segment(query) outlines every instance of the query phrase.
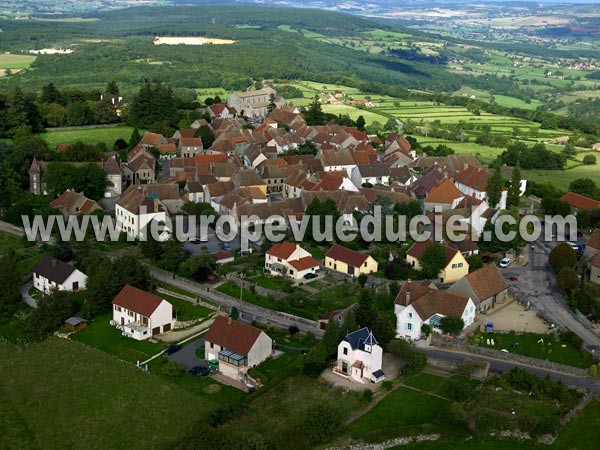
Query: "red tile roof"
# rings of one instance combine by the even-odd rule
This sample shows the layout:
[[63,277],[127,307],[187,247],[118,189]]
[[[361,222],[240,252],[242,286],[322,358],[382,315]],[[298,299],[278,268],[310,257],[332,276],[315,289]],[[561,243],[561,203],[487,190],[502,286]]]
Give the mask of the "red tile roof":
[[296,260],[290,261],[290,265],[292,265],[297,271],[301,271],[314,267],[318,267],[319,263],[313,258],[309,256]]
[[425,199],[425,203],[452,204],[454,200],[455,200],[464,196],[458,189],[450,179],[446,179],[431,190],[429,194]]
[[297,244],[289,242],[281,242],[275,244],[269,249],[268,249],[266,253],[273,256],[286,260],[287,260],[292,253],[296,250]]
[[578,209],[588,211],[595,209],[600,208],[600,201],[595,200],[590,198],[573,192],[570,192],[561,198],[561,200],[567,203],[572,207]]
[[367,259],[368,259],[369,255],[349,249],[345,247],[338,245],[333,245],[329,250],[326,255],[326,257],[329,257],[337,261],[340,261],[355,267],[361,267]]
[[113,300],[113,305],[117,305],[142,315],[146,317],[150,317],[158,307],[162,303],[163,299],[155,295],[126,284]]
[[262,332],[260,329],[235,321],[223,316],[217,316],[217,317],[207,332],[204,337],[205,341],[216,344],[225,349],[231,350],[241,355],[247,355]]
[[499,270],[495,264],[489,264],[465,276],[466,280],[479,300],[482,301],[494,296],[508,289],[508,285]]
[[456,176],[456,182],[459,182],[466,186],[470,187],[477,190],[477,191],[484,192],[487,190],[488,179],[490,176],[490,172],[486,169],[482,169],[469,165],[465,169]]
[[594,231],[586,243],[586,247],[592,248],[593,249],[600,250],[600,229],[595,229]]

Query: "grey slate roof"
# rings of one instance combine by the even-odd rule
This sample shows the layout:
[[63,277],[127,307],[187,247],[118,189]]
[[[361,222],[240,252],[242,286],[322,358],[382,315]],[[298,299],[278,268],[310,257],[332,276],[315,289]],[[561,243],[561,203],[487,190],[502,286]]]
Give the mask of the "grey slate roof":
[[372,333],[368,328],[365,327],[352,333],[347,334],[344,339],[346,341],[350,344],[353,350],[358,349],[364,351],[365,349],[365,345],[377,345],[378,343]]
[[48,255],[44,255],[39,261],[32,270],[33,273],[40,275],[58,284],[61,284],[77,269],[73,266]]

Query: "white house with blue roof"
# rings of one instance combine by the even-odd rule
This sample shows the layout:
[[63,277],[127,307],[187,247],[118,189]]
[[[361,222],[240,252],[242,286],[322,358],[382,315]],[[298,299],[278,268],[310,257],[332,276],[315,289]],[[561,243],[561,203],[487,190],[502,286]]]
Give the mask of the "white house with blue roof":
[[334,373],[360,383],[371,381],[376,383],[382,381],[385,377],[382,367],[383,350],[370,330],[366,327],[351,333],[347,334],[338,346],[338,353],[337,362],[334,368]]

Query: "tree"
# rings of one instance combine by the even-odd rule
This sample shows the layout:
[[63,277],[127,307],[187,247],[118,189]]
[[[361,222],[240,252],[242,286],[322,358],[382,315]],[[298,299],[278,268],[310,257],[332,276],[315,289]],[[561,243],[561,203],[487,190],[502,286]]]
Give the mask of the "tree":
[[320,99],[318,95],[315,95],[313,101],[308,109],[305,114],[305,118],[307,125],[323,125],[325,118],[324,114],[322,110]]
[[444,316],[440,321],[440,327],[442,331],[446,334],[457,335],[461,333],[464,327],[464,322],[462,318],[451,316]]
[[387,316],[381,314],[377,314],[376,318],[372,326],[371,330],[373,334],[376,338],[379,344],[385,351],[390,341],[395,338],[396,332],[394,326],[390,320]]
[[467,261],[469,265],[469,271],[474,271],[479,269],[483,267],[483,261],[480,255],[474,253],[466,258]]
[[277,106],[275,102],[275,94],[271,93],[269,97],[269,103],[267,107],[267,111],[269,115],[277,108]]
[[427,338],[431,334],[432,330],[431,326],[428,324],[424,323],[421,327],[421,333],[424,334]]
[[301,423],[301,428],[303,432],[307,437],[312,446],[328,442],[340,429],[342,422],[342,416],[340,410],[331,403],[318,402],[308,408]]
[[141,136],[138,128],[136,127],[135,127],[132,132],[131,136],[129,140],[129,148],[131,149],[138,145],[139,144],[141,140]]
[[504,181],[502,177],[500,164],[496,163],[494,166],[492,176],[488,180],[488,184],[486,193],[490,206],[496,207],[501,200],[503,185],[504,187]]
[[177,101],[170,87],[159,83],[153,84],[149,83],[145,83],[140,90],[131,103],[129,109],[129,115],[128,120],[131,125],[142,128],[150,128],[155,124],[166,122],[167,126],[175,126],[178,120],[177,107]]
[[212,145],[215,140],[215,136],[211,128],[207,125],[203,125],[198,128],[194,134],[196,137],[200,137],[204,148],[208,148],[212,146]]
[[307,375],[315,377],[318,377],[327,365],[328,355],[324,345],[320,342],[313,346],[310,350],[305,356],[304,360],[302,364],[302,371]]
[[446,266],[446,254],[442,245],[436,242],[432,242],[424,251],[420,260],[421,270],[425,279],[433,279],[438,277],[440,272]]
[[599,193],[597,184],[591,179],[589,178],[580,178],[572,181],[569,185],[569,191],[585,196],[593,198],[597,197]]
[[370,290],[363,289],[358,305],[355,311],[356,319],[357,326],[371,328],[374,324],[377,317],[377,311],[375,307],[374,299],[372,294]]
[[346,314],[340,328],[340,340],[344,338],[348,334],[353,332],[357,329],[356,318],[355,313],[352,307]]
[[7,319],[13,317],[22,301],[20,290],[21,280],[21,275],[18,270],[18,262],[15,251],[11,249],[0,258],[0,266],[2,269],[0,272],[0,291],[3,293],[0,296],[0,318]]
[[199,281],[206,281],[210,275],[212,275],[216,269],[216,261],[213,255],[205,254],[200,254],[187,259],[181,263],[180,270],[184,276]]
[[577,261],[577,255],[573,249],[566,243],[561,243],[552,250],[549,255],[549,262],[557,274],[563,268],[573,268]]
[[81,126],[90,125],[94,123],[94,115],[92,110],[86,103],[82,102],[72,102],[67,106],[66,111],[66,121],[69,126]]
[[368,280],[368,276],[366,274],[362,273],[357,277],[357,281],[360,287],[364,287],[366,284]]
[[41,95],[40,96],[40,101],[44,103],[51,103],[60,104],[62,100],[62,96],[60,92],[52,82],[47,85],[43,86]]
[[63,325],[66,319],[74,314],[73,293],[56,290],[37,303],[38,307],[30,310],[28,315],[21,324],[21,334],[29,340],[34,341],[40,341],[46,338]]
[[339,342],[340,328],[337,322],[334,318],[330,318],[327,325],[325,332],[321,341],[329,358],[334,357],[337,353],[337,349]]
[[521,172],[518,164],[514,167],[511,179],[511,181],[508,192],[508,207],[517,207],[520,201],[521,177]]
[[110,95],[119,95],[119,88],[116,82],[117,81],[112,80],[107,83],[105,90],[105,94]]
[[0,165],[0,191],[2,194],[0,197],[0,207],[4,209],[10,206],[21,196],[22,192],[20,187],[16,180],[18,180],[18,176],[8,162],[2,162]]
[[356,121],[356,125],[358,130],[360,131],[364,131],[365,129],[366,123],[365,119],[363,115],[359,115]]
[[567,267],[561,268],[556,277],[557,285],[565,292],[570,292],[577,288],[579,284],[579,280],[577,274],[573,268]]
[[588,165],[594,165],[597,163],[597,159],[595,155],[593,155],[587,154],[589,155],[585,155],[583,159],[583,164]]
[[237,320],[239,317],[239,309],[238,311],[237,307],[234,306],[231,308],[230,315],[231,319],[233,320]]

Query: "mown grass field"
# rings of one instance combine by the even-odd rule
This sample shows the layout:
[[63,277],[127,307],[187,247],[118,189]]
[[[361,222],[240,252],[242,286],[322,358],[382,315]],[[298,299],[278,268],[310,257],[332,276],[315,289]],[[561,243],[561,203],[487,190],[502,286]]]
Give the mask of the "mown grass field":
[[194,395],[153,375],[121,362],[104,353],[67,340],[52,338],[42,343],[31,345],[26,351],[18,352],[13,348],[0,343],[0,359],[2,363],[0,376],[0,448],[13,449],[55,449],[138,448],[142,445],[149,449],[169,448],[199,420],[219,405],[215,402]]
[[0,69],[21,69],[28,68],[35,60],[37,56],[29,55],[1,54],[0,54]]
[[[92,144],[97,144],[103,141],[109,150],[113,147],[115,141],[120,138],[128,142],[132,134],[133,128],[129,126],[124,126],[90,128],[59,131],[51,130],[41,134],[41,136],[47,143],[50,149],[54,150],[57,144],[63,143],[68,144],[79,142],[79,141]],[[143,129],[139,132],[143,134]]]

